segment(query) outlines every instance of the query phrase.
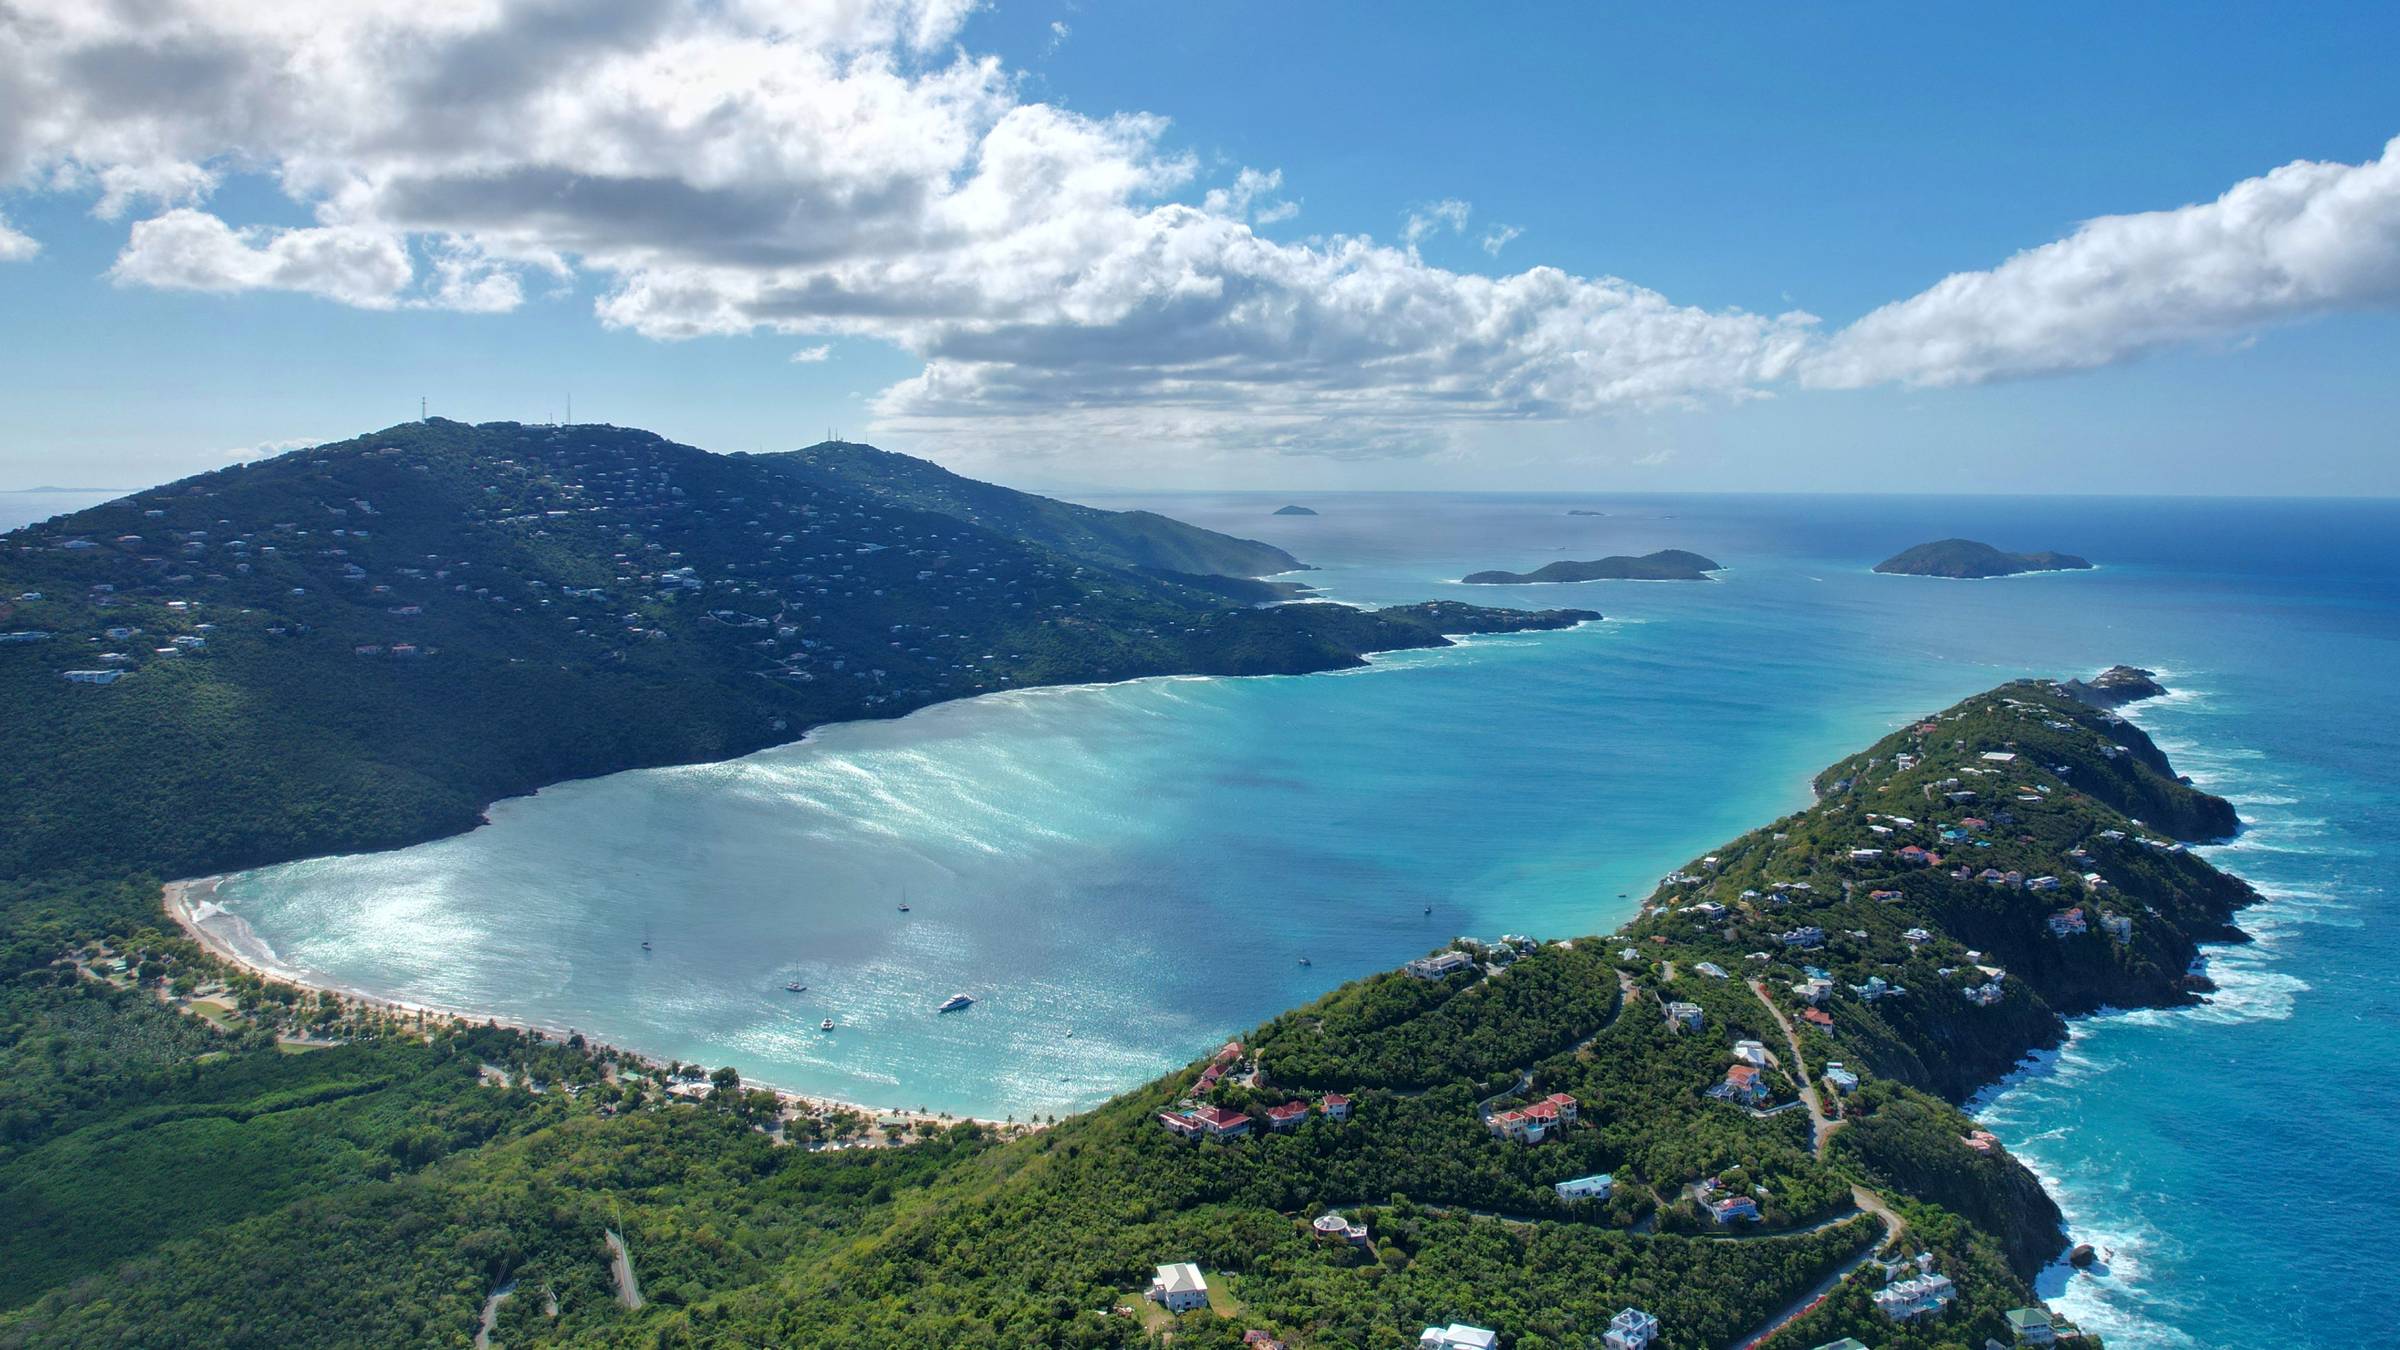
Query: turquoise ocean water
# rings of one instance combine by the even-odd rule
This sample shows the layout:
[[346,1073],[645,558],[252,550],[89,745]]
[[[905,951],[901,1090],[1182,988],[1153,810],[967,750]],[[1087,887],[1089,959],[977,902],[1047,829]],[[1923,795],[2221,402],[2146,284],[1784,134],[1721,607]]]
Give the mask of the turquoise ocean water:
[[[2244,921],[2259,941],[2211,956],[2223,994],[2203,1010],[2100,1017],[1977,1105],[1987,1121],[2051,1183],[2079,1233],[2111,1252],[2106,1274],[2049,1277],[2060,1304],[2125,1347],[2390,1344],[2376,1227],[2400,1177],[2385,1050],[2400,1019],[2390,867],[2400,852],[2400,717],[2389,701],[2400,656],[2400,504],[2367,502],[1357,494],[1305,497],[1319,517],[1271,517],[1283,497],[1189,495],[1119,500],[1287,546],[1333,598],[1374,604],[1436,597],[1601,609],[1604,623],[1382,659],[1363,671],[1284,679],[1158,681],[1005,694],[821,731],[804,743],[724,764],[622,774],[499,804],[487,829],[401,852],[300,862],[235,878],[221,898],[275,961],[317,980],[440,1007],[515,1017],[849,1101],[1021,1117],[1087,1107],[1300,1000],[1465,933],[1577,934],[1613,927],[1665,870],[1805,801],[1811,772],[1905,719],[2015,675],[2084,673],[2118,660],[2159,668],[2179,692],[2138,714],[2188,773],[2238,803],[2251,829],[2213,854],[2272,897]],[[1902,546],[1952,534],[2092,555],[2101,570],[1973,583],[1873,576],[1868,566]],[[1720,582],[1461,588],[1462,572],[1673,546],[1728,563]],[[979,999],[967,1014],[932,1011],[952,991]]]

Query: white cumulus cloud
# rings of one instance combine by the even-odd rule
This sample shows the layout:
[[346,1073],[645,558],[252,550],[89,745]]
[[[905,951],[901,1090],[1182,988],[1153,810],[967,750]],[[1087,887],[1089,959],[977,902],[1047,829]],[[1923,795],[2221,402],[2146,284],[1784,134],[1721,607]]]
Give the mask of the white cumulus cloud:
[[[2394,165],[2289,165],[2201,207],[2094,221],[2069,238],[1874,313],[1828,339],[1812,315],[1689,306],[1627,280],[1537,267],[1494,278],[1429,265],[1418,246],[1469,230],[1471,204],[1450,198],[1414,206],[1390,241],[1333,233],[1285,242],[1259,232],[1297,212],[1278,171],[1244,168],[1212,184],[1151,113],[1093,115],[1030,99],[1018,75],[957,43],[974,0],[243,0],[12,0],[0,6],[0,186],[88,194],[101,218],[132,217],[112,277],[120,284],[219,292],[282,290],[372,309],[514,310],[537,278],[595,292],[597,321],[657,339],[761,333],[815,349],[862,337],[914,354],[922,369],[872,397],[880,426],[969,442],[1152,453],[1413,454],[1444,450],[1463,428],[1757,397],[1793,383],[1953,382],[2097,364],[2159,344],[2394,296]],[[308,223],[233,220],[224,182],[269,182]],[[1517,230],[1493,224],[1474,240],[1496,258]],[[0,224],[0,257],[25,256],[33,243]]]
[[0,216],[0,262],[20,261],[32,258],[40,252],[41,245],[38,241],[14,228],[4,216]]
[[822,363],[828,360],[832,353],[832,344],[817,344],[794,351],[789,358],[790,362],[796,364],[809,364]]
[[2359,165],[2298,161],[2237,184],[2213,201],[2167,210],[2096,218],[2057,241],[2018,254],[1991,270],[1954,274],[1916,296],[1879,308],[1842,331],[1801,366],[1811,385],[1846,388],[1886,382],[1949,385],[2102,366],[2168,345],[2245,333],[2266,325],[2338,310],[2400,305],[2400,138],[2379,159]]

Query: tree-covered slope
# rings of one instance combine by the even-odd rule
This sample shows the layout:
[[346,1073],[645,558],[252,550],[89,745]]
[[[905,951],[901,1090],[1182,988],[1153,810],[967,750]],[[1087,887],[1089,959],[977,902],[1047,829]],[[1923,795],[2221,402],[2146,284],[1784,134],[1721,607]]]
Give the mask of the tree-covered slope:
[[[253,1029],[211,1034],[82,965],[23,968],[0,988],[0,1077],[9,1084],[0,1189],[40,1226],[9,1251],[30,1263],[0,1294],[0,1345],[467,1344],[491,1292],[499,1344],[1063,1345],[1235,1346],[1251,1330],[1309,1347],[1398,1347],[1450,1319],[1496,1328],[1509,1350],[1581,1345],[1622,1306],[1656,1313],[1670,1350],[1734,1344],[1795,1314],[1774,1342],[1811,1346],[1849,1334],[1885,1350],[1934,1350],[2007,1337],[2002,1312],[2033,1302],[2030,1273],[2061,1248],[2058,1213],[2035,1179],[1953,1105],[1983,1080],[2060,1035],[2071,1011],[2191,1000],[2188,960],[2253,895],[2172,839],[2159,816],[2213,826],[2221,804],[2181,782],[2137,729],[2053,685],[2026,681],[1927,716],[1825,772],[1818,803],[1678,868],[1616,935],[1462,945],[1450,973],[1375,975],[1242,1034],[1237,1044],[1039,1134],[1001,1143],[965,1126],[900,1149],[818,1153],[769,1143],[755,1094],[671,1105],[658,1071],[615,1056],[496,1031],[423,1026],[248,983],[235,992]],[[1927,1260],[1958,1287],[1939,1315],[1896,1325],[1872,1308],[1880,1257]],[[1153,1265],[1196,1260],[1219,1292],[1212,1308],[1169,1319],[1138,1297]],[[1554,1095],[1573,1098],[1577,1117],[1539,1145],[1497,1138],[1490,1118]],[[1252,1116],[1252,1137],[1193,1144],[1165,1128],[1160,1113],[1202,1106]],[[256,1026],[295,1017],[350,1048],[297,1058],[263,1049]],[[140,939],[143,980],[189,980],[205,963],[172,939]],[[637,1312],[617,1301],[604,1234],[622,1233],[650,1300]],[[1741,1042],[1757,1043],[1759,1101],[1720,1099]],[[1692,1185],[1754,1201],[1756,1221],[1714,1222]],[[1611,1198],[1568,1202],[1554,1183],[1599,1172],[1615,1178]],[[80,1037],[111,1026],[124,1072],[76,1052]],[[1331,1210],[1366,1229],[1363,1244],[1319,1237],[1309,1221]],[[1264,1131],[1267,1110],[1295,1099],[1311,1107],[1289,1132]],[[208,1166],[221,1156],[252,1169],[238,1195]],[[1845,1094],[1826,1078],[1837,1060],[1864,1081]]]
[[1277,547],[1196,527],[1153,512],[1104,510],[1031,494],[961,476],[928,461],[851,442],[828,441],[802,449],[759,457],[799,477],[844,485],[899,504],[949,515],[1080,558],[1114,566],[1254,578],[1299,569],[1304,563]]
[[[835,479],[794,474],[772,457],[718,456],[625,428],[460,424],[435,420],[203,475],[0,536],[0,630],[35,635],[0,645],[0,682],[16,715],[0,752],[0,869],[20,876],[62,867],[212,870],[331,850],[392,846],[471,826],[488,801],[568,778],[645,765],[723,758],[789,740],[823,721],[896,715],[941,699],[1027,685],[1176,673],[1289,673],[1359,664],[1366,652],[1445,643],[1424,616],[1315,604],[1268,608],[1169,576],[1108,566]],[[1449,632],[1559,626],[1595,615],[1477,610],[1449,620]],[[70,682],[67,670],[103,671],[108,685]]]

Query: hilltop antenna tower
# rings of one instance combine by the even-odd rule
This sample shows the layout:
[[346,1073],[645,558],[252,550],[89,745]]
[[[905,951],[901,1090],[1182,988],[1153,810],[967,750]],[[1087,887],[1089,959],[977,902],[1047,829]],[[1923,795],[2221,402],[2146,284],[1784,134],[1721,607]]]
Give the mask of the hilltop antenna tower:
[[428,420],[427,415],[427,404],[426,397],[421,394],[420,399],[420,422]]

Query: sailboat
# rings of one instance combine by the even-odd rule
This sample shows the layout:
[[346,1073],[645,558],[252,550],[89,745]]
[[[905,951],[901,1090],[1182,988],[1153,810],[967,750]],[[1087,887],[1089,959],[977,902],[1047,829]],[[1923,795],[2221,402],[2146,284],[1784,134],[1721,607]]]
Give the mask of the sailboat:
[[904,888],[901,899],[897,906],[898,911],[902,913],[910,912],[911,907],[907,901],[905,889]]
[[827,1017],[821,1021],[820,1026],[821,1031],[830,1032],[834,1030],[836,1025],[834,1021],[831,1017]]
[[788,992],[797,993],[807,992],[808,985],[794,981],[796,982],[787,982],[784,987]]

